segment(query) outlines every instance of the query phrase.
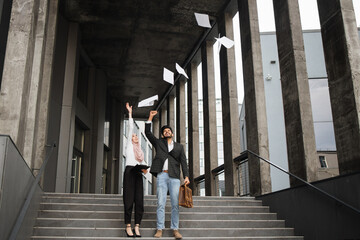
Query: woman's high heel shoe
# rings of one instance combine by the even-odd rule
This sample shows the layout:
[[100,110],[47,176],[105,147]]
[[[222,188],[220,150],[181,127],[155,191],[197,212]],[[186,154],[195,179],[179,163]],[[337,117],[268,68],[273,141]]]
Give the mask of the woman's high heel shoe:
[[135,234],[134,236],[133,231],[132,234],[133,235],[129,235],[128,231],[126,230],[129,229],[130,229],[131,232],[132,230],[131,231],[131,224],[130,226],[126,226],[125,232],[128,238],[129,237],[135,237]]
[[[139,229],[139,224],[136,224],[134,229],[133,230],[133,231],[135,235],[135,237],[141,237],[141,235]],[[135,229],[137,226],[139,234],[136,233]]]

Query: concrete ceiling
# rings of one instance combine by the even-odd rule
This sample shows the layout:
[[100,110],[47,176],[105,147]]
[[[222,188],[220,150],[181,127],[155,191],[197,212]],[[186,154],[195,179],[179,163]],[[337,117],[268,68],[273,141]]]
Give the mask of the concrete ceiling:
[[137,102],[145,98],[158,94],[161,99],[171,85],[162,80],[163,66],[176,73],[175,63],[182,65],[205,30],[197,25],[193,12],[207,13],[215,18],[227,1],[219,0],[167,0],[163,1],[157,0],[62,0],[61,5],[62,14],[70,21],[78,22],[81,30],[81,45],[96,67],[103,70],[109,79],[108,88],[111,95],[121,100],[130,101],[134,108],[134,117],[145,118],[151,108],[142,108],[136,109]]

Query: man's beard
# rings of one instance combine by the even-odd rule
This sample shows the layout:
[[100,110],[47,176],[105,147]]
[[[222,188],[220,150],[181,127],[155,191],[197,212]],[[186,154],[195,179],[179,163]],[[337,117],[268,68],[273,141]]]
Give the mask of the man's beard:
[[172,138],[171,134],[170,136],[164,136],[165,140],[166,139]]

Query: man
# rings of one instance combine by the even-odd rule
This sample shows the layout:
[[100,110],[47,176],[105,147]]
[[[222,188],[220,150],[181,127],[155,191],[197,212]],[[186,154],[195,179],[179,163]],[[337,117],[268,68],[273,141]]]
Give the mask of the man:
[[154,237],[158,238],[162,237],[162,232],[165,227],[165,208],[167,196],[169,190],[171,202],[171,228],[176,239],[180,239],[183,237],[179,232],[179,198],[180,176],[180,164],[182,168],[184,179],[184,184],[189,184],[189,171],[187,165],[184,149],[182,145],[173,141],[173,134],[170,126],[163,126],[161,129],[162,138],[160,139],[156,138],[151,131],[151,123],[153,118],[157,113],[157,111],[150,111],[149,118],[145,125],[145,134],[156,150],[156,155],[152,162],[150,173],[157,177],[157,231]]

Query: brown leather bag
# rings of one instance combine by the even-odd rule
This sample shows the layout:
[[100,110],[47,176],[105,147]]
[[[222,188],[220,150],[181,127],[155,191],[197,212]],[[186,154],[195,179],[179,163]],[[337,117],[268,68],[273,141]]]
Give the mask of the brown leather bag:
[[188,208],[192,208],[193,206],[192,191],[189,187],[184,184],[180,186],[179,191],[179,206],[185,207]]

